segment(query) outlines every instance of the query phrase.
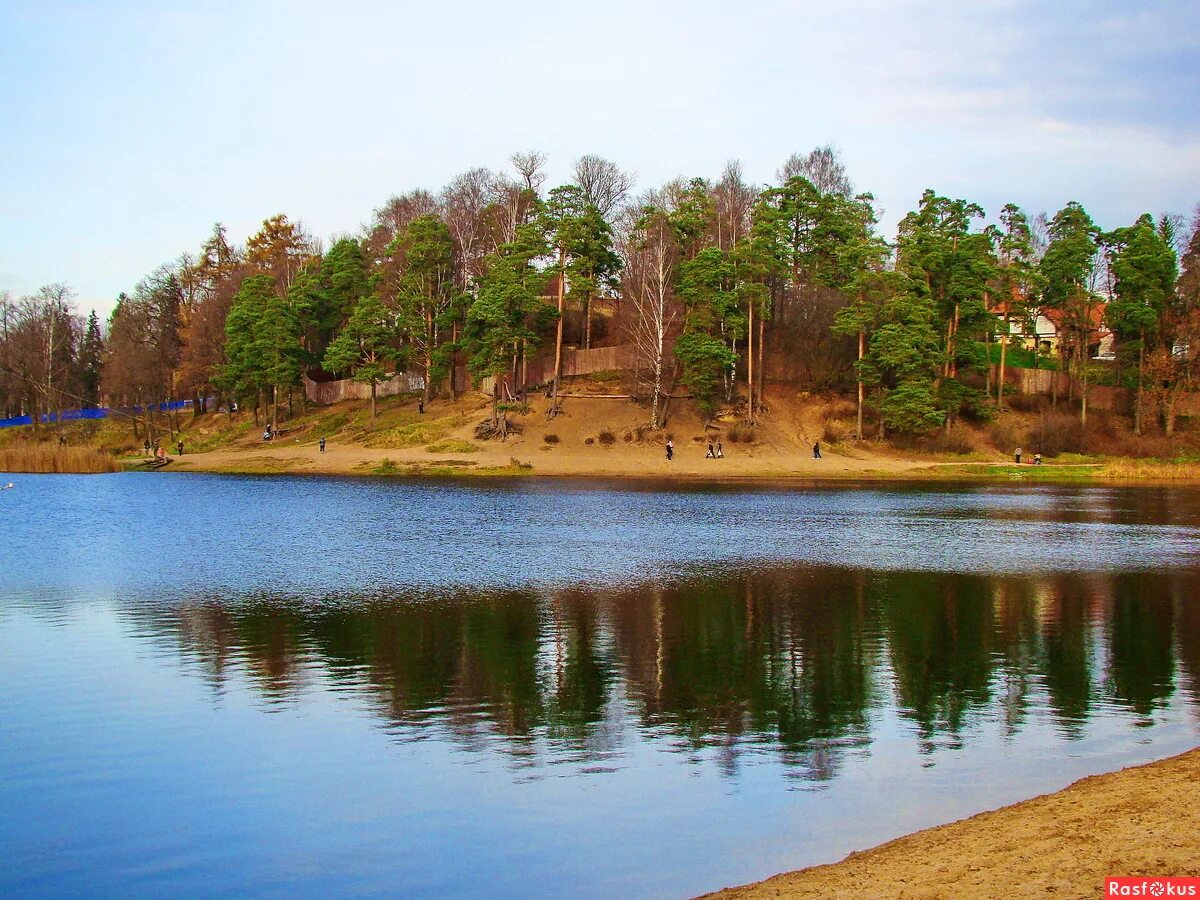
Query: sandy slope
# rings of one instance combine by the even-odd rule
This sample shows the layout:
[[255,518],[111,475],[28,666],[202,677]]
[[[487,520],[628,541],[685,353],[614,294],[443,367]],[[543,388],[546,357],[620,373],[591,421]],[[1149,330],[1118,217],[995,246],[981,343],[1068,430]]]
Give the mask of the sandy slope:
[[1100,898],[1107,875],[1200,875],[1200,753],[1200,748],[1167,760],[1081,780],[1062,791],[918,833],[848,857],[839,863],[802,870],[708,896],[742,900],[814,897],[931,898],[1063,897]]
[[[621,399],[566,398],[563,414],[547,421],[544,398],[532,398],[528,415],[511,417],[524,431],[503,441],[475,441],[472,428],[488,415],[488,399],[472,394],[455,402],[433,401],[425,414],[427,422],[450,415],[462,416],[465,424],[451,430],[446,437],[475,444],[476,452],[430,452],[425,446],[369,447],[332,437],[322,455],[316,444],[317,430],[309,427],[265,445],[253,433],[229,447],[207,453],[189,454],[173,461],[172,468],[211,471],[283,471],[301,473],[363,473],[389,459],[398,466],[451,466],[462,472],[514,468],[516,462],[531,467],[526,474],[716,478],[763,477],[826,477],[898,474],[931,465],[928,460],[909,459],[844,444],[837,448],[823,446],[823,459],[813,459],[812,444],[822,436],[816,416],[784,403],[758,428],[754,444],[730,442],[730,421],[708,428],[689,410],[676,410],[669,428],[645,441],[622,439],[645,422],[645,411]],[[705,459],[708,436],[723,438],[724,460]],[[668,434],[675,443],[675,459],[666,461],[663,442]],[[604,430],[613,433],[616,442],[606,447],[599,440]],[[552,435],[558,439],[547,443],[545,436]]]

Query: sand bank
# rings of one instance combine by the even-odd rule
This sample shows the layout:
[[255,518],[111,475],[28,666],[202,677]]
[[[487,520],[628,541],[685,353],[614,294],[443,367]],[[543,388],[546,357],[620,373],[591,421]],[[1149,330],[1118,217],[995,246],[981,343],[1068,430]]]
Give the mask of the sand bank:
[[727,900],[835,897],[894,898],[976,898],[1016,897],[1101,898],[1106,875],[1200,876],[1200,748],[1166,760],[1080,780],[1064,790],[908,836],[846,858],[841,862],[779,875],[762,882],[709,895]]

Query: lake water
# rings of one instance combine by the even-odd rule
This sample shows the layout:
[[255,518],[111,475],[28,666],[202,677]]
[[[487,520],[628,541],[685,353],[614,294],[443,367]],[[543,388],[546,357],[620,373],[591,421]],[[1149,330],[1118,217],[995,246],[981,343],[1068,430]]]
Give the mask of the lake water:
[[898,835],[1059,788],[1082,776],[1174,754],[1200,743],[1200,493],[1192,490],[1003,486],[889,488],[679,486],[526,480],[494,483],[159,475],[17,476],[0,509],[0,896],[125,895],[684,896],[843,856]]

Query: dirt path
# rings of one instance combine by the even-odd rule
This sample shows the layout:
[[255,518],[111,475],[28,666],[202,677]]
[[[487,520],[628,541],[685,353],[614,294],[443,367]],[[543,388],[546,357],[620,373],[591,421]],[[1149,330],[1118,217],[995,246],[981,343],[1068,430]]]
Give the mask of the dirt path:
[[759,900],[763,898],[855,897],[874,898],[1101,898],[1106,875],[1200,875],[1200,748],[1163,761],[1083,779],[1064,790],[954,823],[913,834],[864,852],[852,854],[842,862],[780,875],[759,883],[710,895],[728,900]]

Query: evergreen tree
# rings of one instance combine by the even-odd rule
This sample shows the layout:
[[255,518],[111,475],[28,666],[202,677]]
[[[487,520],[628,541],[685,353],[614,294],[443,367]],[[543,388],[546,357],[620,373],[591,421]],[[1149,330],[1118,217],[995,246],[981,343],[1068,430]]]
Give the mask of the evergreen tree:
[[84,408],[96,408],[99,404],[102,365],[104,353],[104,345],[97,314],[93,308],[90,313],[78,356],[79,382],[81,386],[82,400]]
[[372,420],[377,416],[377,386],[390,377],[389,366],[394,369],[406,355],[397,348],[398,333],[394,314],[388,311],[377,296],[369,293],[355,305],[345,326],[327,348],[324,358],[324,367],[335,373],[350,373],[354,381],[370,385],[371,395],[370,412]]
[[1000,214],[1001,227],[992,229],[994,243],[998,249],[998,265],[995,290],[1002,323],[1000,330],[1000,354],[996,400],[997,411],[1003,411],[1003,396],[1006,373],[1007,353],[1014,319],[1022,325],[1022,332],[1034,313],[1031,305],[1040,292],[1041,281],[1036,263],[1032,231],[1027,216],[1019,207],[1011,203],[1005,205]]
[[1116,230],[1105,236],[1104,241],[1108,248],[1113,279],[1113,298],[1107,306],[1106,320],[1125,345],[1132,344],[1137,348],[1137,376],[1134,410],[1134,432],[1139,435],[1142,431],[1144,378],[1146,353],[1157,349],[1164,317],[1173,294],[1178,271],[1177,259],[1169,238],[1160,231],[1149,214],[1143,214],[1133,226]]
[[744,334],[745,322],[739,308],[733,264],[726,253],[714,246],[700,250],[693,258],[680,262],[678,295],[685,305],[684,331],[675,344],[674,352],[682,367],[681,379],[691,392],[698,407],[708,417],[715,411],[723,381],[733,370],[738,356],[730,345]]
[[389,249],[393,257],[402,260],[395,300],[397,326],[422,366],[424,377],[424,398],[429,401],[433,383],[446,375],[453,356],[443,347],[455,296],[454,245],[449,229],[441,219],[430,215],[415,218]]
[[[1100,302],[1090,288],[1098,247],[1097,240],[1099,232],[1091,218],[1081,205],[1072,201],[1055,215],[1048,226],[1049,243],[1038,267],[1042,285],[1042,306],[1057,314],[1059,333],[1059,357],[1066,356],[1069,370],[1081,387],[1081,422],[1086,426],[1088,363],[1091,342],[1099,324],[1096,312]],[[1053,400],[1057,400],[1056,380]]]
[[273,277],[268,275],[253,275],[245,280],[235,297],[226,321],[226,351],[225,384],[238,396],[255,396],[257,410],[259,397],[269,390],[271,397],[271,423],[274,430],[278,420],[279,389],[297,385],[302,369],[299,322],[287,300],[279,294]]
[[540,328],[548,323],[554,311],[540,300],[546,276],[535,267],[534,261],[549,252],[543,235],[535,224],[525,224],[517,229],[515,242],[500,246],[490,260],[490,265],[480,284],[477,296],[469,308],[464,329],[464,344],[467,352],[469,369],[476,378],[494,378],[492,413],[493,426],[499,427],[500,378],[508,371],[515,379],[523,354],[535,348]]
[[907,283],[906,290],[929,302],[934,324],[941,334],[941,365],[931,387],[944,413],[947,428],[963,409],[983,415],[982,392],[960,377],[960,373],[983,373],[987,364],[982,339],[991,333],[994,320],[987,308],[986,294],[995,270],[991,233],[970,231],[972,221],[983,217],[983,210],[976,204],[940,196],[927,188],[916,211],[910,212],[899,224],[896,271]]

